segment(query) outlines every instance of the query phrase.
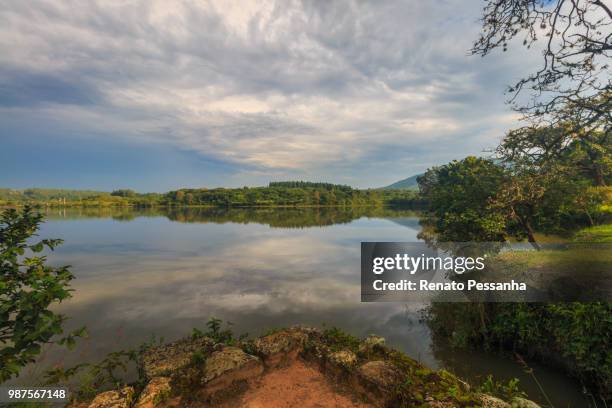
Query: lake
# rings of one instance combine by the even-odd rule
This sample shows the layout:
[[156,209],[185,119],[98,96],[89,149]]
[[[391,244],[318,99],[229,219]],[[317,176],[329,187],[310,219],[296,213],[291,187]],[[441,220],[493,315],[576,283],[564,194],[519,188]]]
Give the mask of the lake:
[[[443,344],[434,344],[429,329],[421,320],[423,305],[396,303],[360,303],[360,242],[365,241],[416,241],[421,228],[418,214],[405,209],[304,209],[188,209],[174,210],[78,209],[55,209],[46,211],[47,221],[41,226],[41,238],[62,238],[66,242],[48,257],[54,265],[72,264],[74,296],[57,309],[69,317],[67,329],[88,326],[89,338],[80,341],[75,351],[53,348],[46,350],[40,362],[28,368],[17,382],[35,385],[43,369],[57,363],[66,365],[99,359],[111,352],[140,344],[155,335],[169,341],[190,333],[193,327],[203,328],[209,317],[213,316],[232,323],[234,332],[258,335],[271,328],[298,324],[337,326],[357,336],[375,333],[385,337],[388,344],[433,368],[444,367],[477,384],[489,372],[502,381],[517,377],[532,400],[545,401],[536,384],[513,359],[477,351],[454,350]],[[554,403],[564,406],[586,406],[587,402],[578,383],[555,371],[532,363],[536,376]]]

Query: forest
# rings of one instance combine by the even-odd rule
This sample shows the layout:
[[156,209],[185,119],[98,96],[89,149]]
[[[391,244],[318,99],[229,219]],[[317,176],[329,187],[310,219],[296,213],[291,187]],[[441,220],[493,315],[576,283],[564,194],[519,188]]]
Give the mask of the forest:
[[193,206],[224,207],[319,206],[354,206],[415,205],[419,202],[416,191],[371,189],[365,190],[355,189],[349,186],[326,183],[317,183],[301,181],[290,181],[286,182],[272,182],[266,187],[180,189],[163,194],[155,193],[140,193],[127,189],[121,189],[110,192],[30,188],[23,190],[0,189],[0,206],[22,206],[26,204],[45,207],[74,206],[94,207],[99,206],[126,206],[143,207],[166,206],[170,207]]

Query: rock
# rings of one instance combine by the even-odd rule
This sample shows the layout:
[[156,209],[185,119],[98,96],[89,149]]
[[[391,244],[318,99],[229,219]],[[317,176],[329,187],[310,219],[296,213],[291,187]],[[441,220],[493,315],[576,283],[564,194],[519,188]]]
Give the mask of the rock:
[[304,345],[308,339],[308,335],[303,329],[297,328],[291,328],[291,329],[280,331],[267,336],[262,337],[255,340],[254,345],[256,353],[262,357],[267,367],[276,367],[287,363],[295,359],[299,353],[303,351]]
[[225,347],[223,350],[214,352],[206,361],[204,375],[205,391],[209,397],[221,391],[229,388],[235,383],[242,382],[258,376],[262,374],[264,369],[262,362],[259,358],[246,353],[238,347]]
[[426,405],[430,408],[455,408],[457,407],[454,403],[445,401],[431,401]]
[[207,354],[211,352],[215,344],[213,340],[207,337],[193,339],[184,339],[165,345],[152,347],[143,352],[142,357],[142,361],[145,374],[148,379],[161,376],[169,376],[174,372],[183,368],[189,364],[195,351],[203,352]]
[[376,405],[387,406],[393,396],[395,391],[405,378],[402,374],[392,363],[385,361],[378,360],[368,362],[359,367],[353,378],[353,385],[359,392],[367,397],[372,402]]
[[135,407],[136,408],[152,408],[169,397],[171,393],[170,377],[156,377],[151,379],[140,395]]
[[108,391],[97,395],[94,399],[89,405],[89,408],[129,408],[132,402],[134,394],[134,389],[131,387],[125,387],[120,390]]
[[69,403],[66,408],[88,408],[89,404],[90,403],[84,402],[74,401],[70,403]]
[[504,401],[500,399],[487,394],[480,394],[479,397],[481,401],[482,405],[482,408],[511,408],[511,405]]
[[400,381],[402,376],[398,369],[389,362],[383,361],[371,361],[362,365],[358,370],[360,375],[366,380],[382,388],[387,388],[394,387]]
[[347,350],[342,350],[337,352],[331,353],[328,358],[330,362],[334,365],[345,368],[350,368],[354,366],[357,362],[357,358],[355,354],[351,351]]
[[385,344],[385,339],[384,337],[371,334],[364,340],[364,344],[365,344],[371,347],[378,346],[384,346]]
[[385,338],[380,336],[373,335],[369,335],[359,346],[359,352],[363,353],[367,353],[372,351],[378,347],[383,347],[385,344]]
[[518,397],[516,397],[512,399],[511,404],[512,408],[542,408],[538,404],[530,400],[524,398]]

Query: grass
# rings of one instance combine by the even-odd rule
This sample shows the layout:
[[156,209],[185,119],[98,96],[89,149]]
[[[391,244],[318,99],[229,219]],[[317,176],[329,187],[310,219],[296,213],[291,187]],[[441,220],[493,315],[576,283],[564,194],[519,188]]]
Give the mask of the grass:
[[499,254],[488,261],[488,268],[479,276],[474,276],[477,280],[493,282],[504,282],[513,279],[524,282],[529,286],[553,295],[575,300],[585,299],[600,299],[606,295],[608,288],[606,283],[610,277],[610,265],[612,265],[612,250],[591,245],[576,244],[568,249],[533,251],[514,251]]
[[500,253],[489,260],[490,270],[486,273],[495,278],[499,277],[508,278],[531,276],[535,273],[547,276],[569,276],[573,275],[580,276],[580,280],[588,278],[599,279],[608,275],[612,259],[612,249],[608,244],[612,243],[612,224],[606,224],[580,230],[568,244],[566,249],[547,249],[539,251],[513,251]]
[[612,224],[604,224],[580,230],[574,237],[574,241],[584,243],[582,242],[597,243],[612,243]]
[[547,270],[558,272],[573,272],[577,270],[607,270],[612,262],[612,251],[603,250],[600,248],[586,248],[582,247],[572,248],[565,250],[520,251],[507,252],[500,254],[491,260],[496,266],[507,268],[514,266],[530,269]]

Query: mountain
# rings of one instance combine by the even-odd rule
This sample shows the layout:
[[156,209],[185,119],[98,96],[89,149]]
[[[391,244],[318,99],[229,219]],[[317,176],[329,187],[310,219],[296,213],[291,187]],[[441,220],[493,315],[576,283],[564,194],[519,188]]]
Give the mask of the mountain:
[[423,174],[418,174],[413,176],[412,176],[405,179],[401,180],[382,188],[383,189],[406,190],[418,190],[417,178]]

